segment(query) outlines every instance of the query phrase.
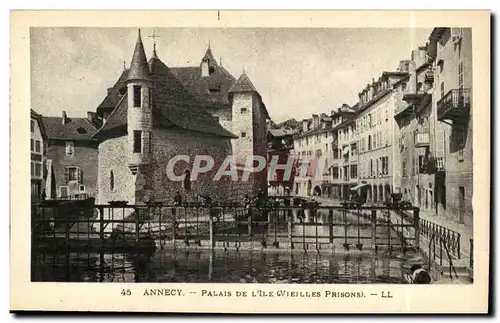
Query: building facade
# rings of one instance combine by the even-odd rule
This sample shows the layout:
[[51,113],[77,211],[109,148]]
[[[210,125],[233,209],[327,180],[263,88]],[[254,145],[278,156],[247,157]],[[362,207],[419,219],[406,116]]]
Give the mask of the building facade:
[[412,52],[408,67],[409,73],[408,78],[397,86],[397,91],[402,94],[402,101],[398,101],[394,118],[396,122],[395,135],[396,140],[395,155],[396,165],[400,165],[395,172],[397,186],[403,195],[403,199],[424,210],[431,211],[436,210],[436,195],[441,195],[437,173],[441,171],[442,165],[436,173],[435,164],[436,149],[434,131],[436,126],[435,113],[432,107],[432,94],[434,90],[434,73],[432,65],[427,60],[427,46],[422,46]]
[[31,175],[31,202],[34,203],[38,202],[42,198],[44,187],[44,163],[46,150],[44,146],[44,142],[45,132],[42,121],[41,116],[32,109],[31,108],[30,115],[30,153]]
[[438,207],[437,214],[453,221],[462,223],[471,228],[473,223],[472,199],[473,193],[473,150],[472,117],[472,32],[470,28],[435,28],[429,38],[429,56],[435,69],[434,78],[435,88],[433,94],[433,108],[436,112],[435,138],[436,142],[436,158],[439,167],[444,168],[444,172],[440,172],[439,186],[442,193],[438,194]]
[[356,124],[355,120],[357,105],[351,108],[346,103],[336,111],[332,111],[331,116],[332,120],[333,134],[332,149],[330,153],[331,162],[330,165],[330,175],[329,179],[331,190],[331,197],[336,200],[345,200],[349,198],[351,188],[356,186],[358,178],[358,151],[357,147],[358,143]]
[[[293,194],[299,196],[320,196],[324,195],[328,196],[331,195],[328,178],[329,174],[329,164],[330,160],[328,157],[332,149],[332,144],[334,136],[334,131],[332,127],[332,118],[323,113],[319,115],[315,114],[311,118],[302,120],[302,127],[299,132],[294,137],[294,151],[300,165],[296,174],[306,176],[296,176],[294,182],[294,190]],[[305,174],[300,174],[301,170],[307,167]]]
[[396,164],[395,157],[395,141],[394,132],[396,123],[393,117],[396,110],[397,102],[401,101],[403,95],[398,89],[399,84],[403,83],[408,76],[407,61],[403,61],[395,72],[383,72],[377,81],[373,80],[359,94],[359,106],[356,120],[358,132],[360,170],[359,175],[360,182],[363,186],[362,194],[366,197],[366,202],[375,204],[382,203],[390,198],[396,184],[395,179]]
[[46,133],[46,165],[47,173],[45,183],[46,197],[52,199],[70,199],[96,196],[98,142],[92,138],[97,131],[96,127],[93,123],[93,114],[89,113],[88,118],[69,118],[64,110],[61,117],[42,117],[43,123]]
[[[245,72],[237,80],[216,63],[209,47],[199,66],[191,67],[169,68],[158,56],[154,47],[152,58],[147,60],[139,31],[130,67],[124,71],[98,108],[97,113],[104,123],[94,137],[99,141],[99,203],[121,200],[135,205],[153,201],[172,203],[177,191],[188,200],[196,200],[199,195],[210,196],[215,200],[225,200],[254,194],[267,188],[267,179],[264,172],[250,176],[249,180],[242,180],[241,175],[245,168],[245,157],[257,154],[266,157],[266,120],[269,116],[261,97]],[[238,178],[227,176],[215,178],[217,171],[231,154],[235,156],[235,166]],[[209,156],[215,162],[211,169],[194,176],[194,166],[200,156]]]
[[[269,165],[267,169],[271,169],[270,164],[275,159],[279,165],[284,165],[289,162],[289,158],[293,157],[293,135],[296,133],[294,129],[282,127],[283,128],[275,128],[273,127],[267,130],[268,138],[268,153],[267,160]],[[290,176],[285,177],[286,174],[285,169],[280,168],[276,168],[276,171],[268,176],[268,195],[282,196],[291,193],[293,189],[294,177],[296,170],[293,166]],[[292,164],[296,166],[295,159]]]

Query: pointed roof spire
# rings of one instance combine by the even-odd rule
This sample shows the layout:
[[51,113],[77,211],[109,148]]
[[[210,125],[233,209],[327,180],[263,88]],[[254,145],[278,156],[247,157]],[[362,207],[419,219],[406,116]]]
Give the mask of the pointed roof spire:
[[229,91],[230,93],[233,92],[257,92],[257,91],[254,86],[245,72],[244,70],[243,73],[233,85]]
[[131,62],[129,71],[127,81],[134,80],[148,80],[150,77],[149,67],[143,45],[141,37],[141,32],[139,28],[138,32],[138,36],[135,48]]
[[205,53],[205,54],[202,59],[202,63],[204,61],[208,61],[210,66],[217,66],[217,62],[211,51],[210,43],[209,41],[208,47]]

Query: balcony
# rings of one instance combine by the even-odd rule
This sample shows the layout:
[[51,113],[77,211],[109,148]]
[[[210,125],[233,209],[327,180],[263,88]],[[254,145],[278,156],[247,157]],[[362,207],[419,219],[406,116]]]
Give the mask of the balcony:
[[432,100],[432,96],[431,94],[419,91],[420,92],[412,93],[408,93],[403,95],[403,100],[409,103],[409,106],[413,107],[412,112],[416,113],[417,114],[419,113],[426,107],[430,104]]
[[415,134],[415,146],[418,147],[425,147],[429,146],[430,142],[430,134],[427,132],[420,132]]
[[462,124],[467,122],[469,117],[470,109],[470,89],[452,89],[443,97],[437,102],[437,119],[442,122],[447,122],[443,120],[450,120],[454,123]]
[[445,158],[443,157],[436,157],[435,159],[435,163],[436,171],[445,171]]

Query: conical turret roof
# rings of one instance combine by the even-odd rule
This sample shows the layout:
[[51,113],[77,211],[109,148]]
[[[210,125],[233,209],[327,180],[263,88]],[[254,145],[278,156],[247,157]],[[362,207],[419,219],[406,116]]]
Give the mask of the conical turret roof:
[[150,74],[149,67],[144,48],[141,37],[141,33],[139,28],[138,33],[138,37],[132,59],[127,78],[127,81],[136,80],[150,80]]
[[208,61],[212,66],[216,66],[218,65],[216,60],[212,53],[211,49],[212,48],[208,47],[205,54],[202,59],[202,63],[204,61]]
[[254,86],[244,71],[243,73],[234,84],[229,91],[230,93],[233,92],[253,92],[253,91],[257,92]]

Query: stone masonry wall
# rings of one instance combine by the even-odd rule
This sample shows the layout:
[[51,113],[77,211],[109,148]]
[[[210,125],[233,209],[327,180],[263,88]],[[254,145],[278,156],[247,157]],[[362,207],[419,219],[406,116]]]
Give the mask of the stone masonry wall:
[[[208,194],[215,200],[226,200],[230,194],[229,178],[224,178],[220,181],[214,181],[213,178],[220,165],[227,155],[230,155],[232,151],[229,138],[225,138],[179,129],[171,129],[154,129],[152,139],[152,162],[151,166],[152,196],[152,200],[168,203],[173,203],[174,195],[178,190],[183,196],[184,200],[195,200],[198,194],[204,195]],[[180,161],[176,163],[174,169],[175,175],[183,175],[186,169],[192,171],[192,164],[196,155],[210,155],[215,161],[214,168],[210,172],[199,174],[196,180],[191,182],[191,190],[185,190],[183,181],[172,181],[167,176],[166,170],[169,160],[176,155],[186,155],[191,156],[190,163]]]
[[[99,144],[99,167],[98,183],[99,187],[98,204],[106,204],[110,201],[128,201],[130,205],[135,203],[135,177],[128,167],[127,146],[127,137],[123,136],[117,138],[109,139]],[[111,189],[111,172],[113,172],[114,182],[114,189]]]
[[66,155],[66,145],[65,141],[54,140],[50,140],[48,146],[46,159],[52,159],[52,165],[54,173],[56,191],[58,196],[60,196],[60,186],[66,186],[67,184],[65,180],[65,168],[69,166],[79,166],[82,170],[82,184],[85,185],[85,192],[91,196],[95,196],[97,188],[96,184],[97,180],[98,155],[97,142],[88,142],[74,141],[74,151],[73,155]]

